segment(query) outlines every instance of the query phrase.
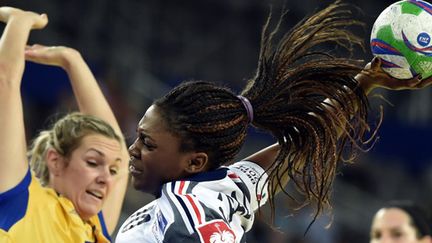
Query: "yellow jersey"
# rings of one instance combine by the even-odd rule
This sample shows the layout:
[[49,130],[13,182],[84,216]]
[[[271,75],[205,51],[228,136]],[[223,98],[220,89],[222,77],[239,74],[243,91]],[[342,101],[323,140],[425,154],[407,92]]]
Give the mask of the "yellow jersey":
[[66,243],[70,242],[77,243],[100,243],[111,242],[110,238],[103,219],[102,212],[92,217],[88,222],[84,222],[77,213],[71,201],[64,197],[56,193],[53,189],[42,187],[37,178],[29,170],[23,180],[15,187],[3,193],[0,193],[0,243]]

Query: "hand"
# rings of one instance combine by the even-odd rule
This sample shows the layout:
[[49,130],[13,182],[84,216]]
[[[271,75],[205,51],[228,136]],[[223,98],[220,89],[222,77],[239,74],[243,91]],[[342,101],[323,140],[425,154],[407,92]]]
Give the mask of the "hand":
[[364,90],[367,95],[370,92],[374,89],[379,87],[392,90],[409,90],[420,89],[428,86],[432,84],[432,77],[422,80],[422,77],[419,75],[413,78],[409,79],[398,79],[391,76],[384,71],[381,67],[381,58],[375,57],[371,62],[367,64],[363,70],[356,76],[356,80],[360,83],[360,85]]
[[76,50],[68,47],[60,46],[49,46],[51,47],[35,44],[31,46],[27,46],[25,52],[25,56],[26,60],[41,64],[56,66],[60,67],[65,68],[70,64],[73,57],[81,55]]
[[30,28],[35,29],[41,29],[45,27],[48,22],[48,18],[46,14],[39,14],[29,11],[24,11],[16,8],[10,7],[0,7],[0,21],[6,23],[10,20],[15,19],[26,20],[30,23],[32,27]]

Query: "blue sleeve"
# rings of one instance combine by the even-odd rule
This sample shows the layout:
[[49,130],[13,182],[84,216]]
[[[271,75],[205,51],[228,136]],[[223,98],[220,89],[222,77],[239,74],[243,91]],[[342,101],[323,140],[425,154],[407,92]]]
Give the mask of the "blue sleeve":
[[18,185],[11,189],[7,191],[0,194],[0,228],[7,231],[17,222],[24,217],[26,213],[29,196],[29,191],[28,189],[32,179],[30,168],[27,173],[23,179]]

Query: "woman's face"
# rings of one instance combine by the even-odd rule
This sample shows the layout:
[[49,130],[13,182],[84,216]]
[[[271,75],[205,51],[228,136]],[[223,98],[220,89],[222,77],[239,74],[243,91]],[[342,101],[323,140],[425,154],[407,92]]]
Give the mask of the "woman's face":
[[87,219],[97,214],[102,208],[104,202],[111,190],[114,176],[117,174],[121,160],[121,144],[116,140],[100,135],[87,135],[81,140],[81,144],[74,150],[69,158],[61,163],[62,168],[54,173],[53,188],[72,202],[77,212],[83,219]]
[[180,152],[180,138],[167,131],[165,123],[161,118],[155,105],[149,107],[145,114],[139,123],[137,129],[137,137],[133,144],[129,147],[129,153],[131,157],[130,164],[130,172],[132,176],[133,185],[135,189],[155,195],[159,195],[163,183],[182,178],[188,175],[186,169],[191,159],[192,152]]
[[371,243],[424,243],[429,242],[430,238],[426,236],[421,239],[417,239],[417,232],[411,223],[410,216],[404,211],[398,208],[383,208],[376,213],[372,223],[371,234]]

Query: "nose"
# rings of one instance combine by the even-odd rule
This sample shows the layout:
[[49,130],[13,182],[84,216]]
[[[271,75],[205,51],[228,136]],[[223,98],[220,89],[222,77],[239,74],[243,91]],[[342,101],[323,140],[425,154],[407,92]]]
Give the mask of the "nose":
[[101,170],[99,174],[96,178],[96,182],[99,184],[105,184],[103,185],[110,184],[114,178],[112,174],[111,176],[110,168],[103,168],[105,169]]
[[138,149],[136,144],[137,140],[135,140],[135,142],[130,145],[128,149],[129,155],[133,157],[138,158],[140,157],[139,153],[139,149]]

